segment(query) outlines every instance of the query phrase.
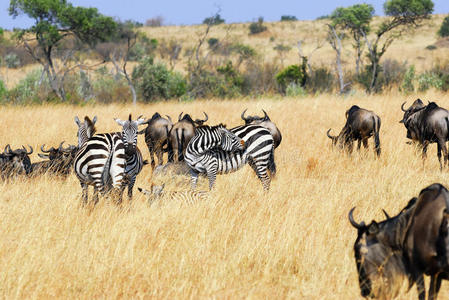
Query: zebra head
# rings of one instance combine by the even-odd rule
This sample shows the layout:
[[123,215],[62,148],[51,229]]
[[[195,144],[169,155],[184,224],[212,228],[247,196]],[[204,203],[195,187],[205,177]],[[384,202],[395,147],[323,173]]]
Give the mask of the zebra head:
[[239,151],[244,149],[245,147],[245,142],[233,133],[220,124],[217,128],[220,133],[221,137],[221,141],[220,146],[224,151],[231,152]]
[[138,126],[145,123],[145,119],[141,117],[140,115],[136,121],[132,121],[132,116],[133,115],[129,114],[129,119],[125,121],[115,118],[114,119],[121,127],[122,125],[122,139],[124,144],[125,150],[126,155],[131,155],[135,153],[136,148],[137,144]]
[[77,135],[78,139],[78,147],[80,147],[86,142],[95,134],[96,130],[95,126],[94,126],[97,120],[97,119],[96,115],[92,120],[87,116],[85,116],[83,124],[76,115],[75,116],[75,122],[78,126],[78,131]]

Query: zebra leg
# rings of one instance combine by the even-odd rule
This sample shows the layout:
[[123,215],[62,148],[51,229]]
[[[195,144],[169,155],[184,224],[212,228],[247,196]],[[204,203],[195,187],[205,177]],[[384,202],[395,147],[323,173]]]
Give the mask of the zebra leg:
[[252,166],[258,177],[261,180],[263,187],[264,190],[267,191],[269,190],[270,186],[271,179],[270,178],[268,175],[266,166],[260,166],[258,167],[254,164],[252,164]]
[[84,205],[86,205],[88,200],[88,185],[84,183],[81,183],[82,191],[82,200]]
[[195,190],[197,185],[198,177],[199,173],[192,169],[190,169],[191,181],[191,186],[192,190]]
[[213,190],[212,189],[215,183],[217,174],[217,170],[215,168],[213,169],[208,169],[207,172],[207,176],[209,180],[209,190]]
[[94,206],[98,203],[99,199],[99,190],[95,185],[94,187],[94,191],[92,200],[94,205]]
[[136,179],[136,176],[134,176],[129,180],[128,187],[128,198],[130,202],[132,200],[133,192],[133,187],[135,183]]

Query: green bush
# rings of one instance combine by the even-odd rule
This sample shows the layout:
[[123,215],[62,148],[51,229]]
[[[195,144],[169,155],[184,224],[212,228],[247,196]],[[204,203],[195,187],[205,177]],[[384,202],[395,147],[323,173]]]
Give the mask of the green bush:
[[424,48],[427,50],[433,50],[437,49],[437,46],[433,45],[429,45]]
[[445,37],[449,36],[449,16],[445,17],[441,26],[439,30],[438,31],[438,35],[441,37]]
[[443,81],[442,80],[438,74],[431,72],[425,72],[427,73],[420,74],[417,79],[418,85],[418,91],[422,92],[426,91],[430,88],[433,87],[433,88],[441,90],[443,85]]
[[255,34],[257,34],[263,32],[267,30],[267,28],[264,24],[263,26],[263,21],[264,21],[263,17],[259,17],[257,22],[254,22],[249,25],[249,27],[250,35]]
[[306,79],[307,74],[304,66],[295,65],[291,65],[277,73],[275,77],[278,84],[282,93],[285,93],[287,86],[291,84],[292,83],[302,86],[304,86]]
[[19,83],[12,89],[8,93],[9,103],[17,104],[42,103],[54,97],[51,90],[48,79],[45,75],[41,82],[42,68],[37,68],[27,73],[26,77],[19,81]]
[[307,94],[304,88],[301,86],[295,83],[291,83],[287,86],[286,91],[286,96],[291,97],[303,97],[307,95]]
[[139,65],[135,67],[132,74],[132,78],[135,83],[135,85],[145,102],[160,99],[167,99],[181,97],[186,91],[186,82],[182,75],[176,72],[168,70],[164,64],[160,63],[154,63],[152,58],[145,58]]
[[401,91],[407,94],[413,93],[415,90],[414,84],[413,82],[415,78],[415,67],[412,65],[407,71],[404,76],[400,90]]
[[217,38],[209,38],[207,42],[208,42],[209,48],[213,49],[214,48],[218,45],[219,41],[219,39]]
[[8,53],[4,58],[5,63],[8,68],[17,68],[21,66],[20,60],[16,53]]
[[223,18],[221,18],[220,14],[217,13],[217,14],[211,17],[206,18],[203,20],[203,24],[210,25],[218,25],[226,22],[225,21]]
[[297,17],[292,15],[285,15],[281,16],[280,22],[281,21],[297,21]]
[[3,81],[0,78],[0,103],[4,102],[7,94],[7,90],[5,85]]
[[310,76],[310,80],[307,80],[305,87],[308,92],[314,93],[319,93],[330,92],[334,89],[335,83],[335,78],[332,71],[327,68],[323,66],[323,67],[316,68]]

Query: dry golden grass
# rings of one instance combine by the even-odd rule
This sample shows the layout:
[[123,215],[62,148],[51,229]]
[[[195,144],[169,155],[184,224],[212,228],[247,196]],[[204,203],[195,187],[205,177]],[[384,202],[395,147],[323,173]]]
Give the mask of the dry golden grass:
[[[151,116],[155,111],[175,117],[182,111],[199,116],[203,110],[210,115],[210,124],[225,122],[231,127],[242,123],[238,115],[248,106],[251,114],[266,109],[283,133],[283,141],[276,151],[277,175],[268,194],[262,193],[261,184],[249,167],[228,175],[220,175],[209,200],[189,206],[171,202],[148,206],[145,197],[135,190],[135,200],[119,208],[103,198],[93,211],[80,207],[81,188],[74,174],[65,181],[46,176],[40,178],[0,184],[0,294],[2,298],[228,298],[359,299],[360,295],[352,247],[356,233],[347,220],[348,209],[357,205],[356,220],[383,219],[381,207],[394,215],[424,187],[436,181],[448,185],[449,177],[447,170],[440,172],[434,144],[429,150],[429,157],[424,166],[415,149],[406,144],[405,129],[398,121],[402,116],[400,105],[402,101],[415,99],[395,94],[380,96],[356,96],[345,98],[326,96],[299,99],[231,101],[198,101],[190,103],[160,103],[135,107],[122,105],[74,107],[66,106],[0,107],[3,124],[0,128],[2,147],[9,142],[15,147],[29,143],[35,148],[44,143],[56,146],[61,140],[76,143],[76,127],[73,116],[98,115],[98,132],[118,130],[113,117],[125,118],[129,112]],[[382,152],[380,159],[375,159],[370,140],[370,150],[348,156],[331,148],[325,133],[330,126],[337,132],[343,126],[345,110],[353,104],[373,110],[382,118],[381,134]],[[158,178],[166,182],[166,190],[181,190],[189,187],[185,179]],[[423,97],[449,108],[448,95],[431,92]],[[151,168],[147,167],[137,179],[136,187],[149,187],[151,182]],[[449,297],[449,283],[443,282],[440,299]],[[417,299],[414,287],[409,293],[401,295],[400,299]],[[140,136],[139,144],[146,158],[149,154]],[[200,188],[208,186],[206,178],[200,178]],[[39,160],[34,152],[31,161]]]
[[[302,50],[304,55],[309,56],[319,43],[323,46],[310,56],[310,62],[314,65],[319,66],[323,65],[328,67],[335,65],[335,52],[326,41],[326,24],[329,20],[316,20],[314,21],[277,22],[266,22],[267,31],[256,35],[248,35],[248,29],[249,23],[224,24],[212,27],[208,37],[215,37],[221,41],[238,42],[251,46],[256,50],[260,59],[266,62],[275,62],[280,64],[279,56],[274,47],[280,43],[292,47],[285,58],[284,65],[300,63],[297,48],[298,41],[303,41]],[[445,15],[433,15],[431,19],[426,21],[417,30],[406,32],[403,37],[395,41],[390,47],[382,59],[395,59],[415,66],[418,73],[428,69],[436,62],[445,62],[449,60],[449,53],[447,43],[433,51],[425,50],[426,46],[435,44],[438,40],[437,32]],[[205,33],[206,25],[195,25],[193,26],[179,26],[145,27],[141,29],[149,38],[155,38],[160,42],[173,40],[181,44],[183,49],[179,60],[175,66],[176,70],[185,73],[189,56],[185,54],[186,50],[196,46],[200,37]],[[31,65],[21,69],[12,69],[0,68],[0,73],[4,78],[6,85],[10,88],[14,86],[23,78],[30,69],[37,67],[37,65]],[[354,52],[351,41],[345,40],[343,44],[344,50],[342,56],[343,66],[347,71],[354,72],[355,68]],[[384,17],[374,17],[373,28],[377,28],[382,21]],[[127,68],[130,74],[136,63],[128,63]],[[163,60],[157,52],[155,59],[165,61],[168,65],[168,59]],[[107,64],[108,68],[113,69],[112,64]],[[207,43],[202,50],[207,51]]]

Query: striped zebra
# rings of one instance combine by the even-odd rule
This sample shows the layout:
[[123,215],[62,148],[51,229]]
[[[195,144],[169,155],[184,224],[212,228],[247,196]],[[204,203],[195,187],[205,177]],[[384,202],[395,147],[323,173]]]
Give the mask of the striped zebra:
[[147,196],[149,205],[152,205],[153,202],[161,198],[173,200],[182,203],[190,205],[199,202],[205,202],[208,198],[208,192],[204,191],[194,191],[190,190],[184,191],[164,191],[164,183],[162,186],[158,186],[152,185],[151,191],[138,187],[138,190],[142,193]]
[[261,126],[255,125],[244,125],[228,130],[222,125],[212,127],[204,126],[197,128],[196,134],[189,143],[186,150],[185,160],[191,169],[192,187],[195,190],[199,174],[206,174],[209,179],[209,189],[213,188],[217,174],[233,172],[237,170],[247,163],[253,168],[261,181],[265,190],[269,189],[271,179],[268,175],[268,169],[273,174],[275,173],[274,152],[274,144],[273,137],[267,129]]
[[123,183],[125,174],[125,148],[120,133],[111,133],[95,134],[96,130],[94,126],[97,120],[96,115],[91,121],[87,115],[82,123],[76,115],[75,122],[78,126],[78,136],[79,148],[74,160],[74,167],[75,173],[80,181],[83,190],[82,195],[83,203],[87,205],[88,199],[88,186],[92,184],[94,188],[93,201],[95,205],[98,201],[98,192],[105,193],[107,190],[107,183],[110,179],[113,188],[119,191],[118,203],[121,202],[124,187]]
[[121,135],[125,150],[126,162],[125,169],[126,179],[126,183],[128,187],[128,196],[130,201],[132,198],[132,192],[137,176],[143,168],[144,164],[148,163],[146,160],[144,161],[140,150],[137,146],[138,126],[144,124],[145,120],[140,116],[135,122],[132,119],[131,113],[128,120],[124,121],[117,119],[113,119],[122,127],[122,131]]

